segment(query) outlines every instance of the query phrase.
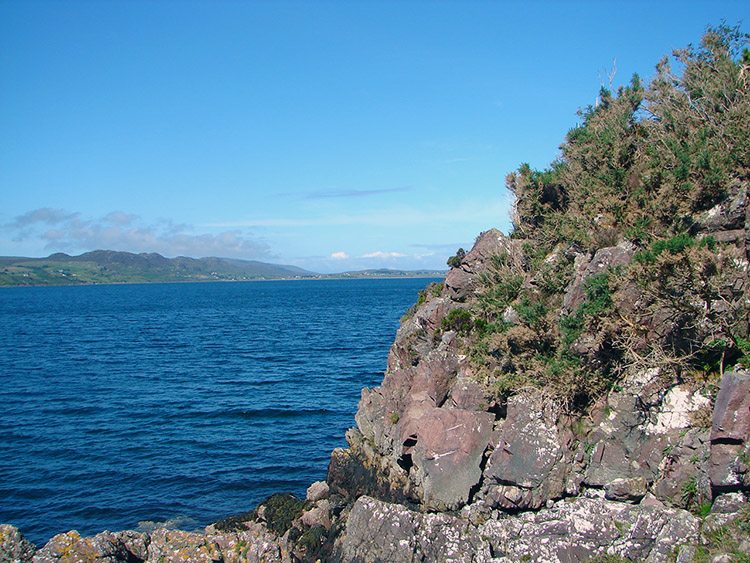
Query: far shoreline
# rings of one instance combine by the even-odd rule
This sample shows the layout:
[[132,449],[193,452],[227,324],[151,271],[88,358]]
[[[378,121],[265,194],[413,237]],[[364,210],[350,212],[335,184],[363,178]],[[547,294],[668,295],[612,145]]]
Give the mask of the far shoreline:
[[327,275],[286,278],[227,279],[183,280],[143,281],[99,282],[65,283],[59,284],[0,285],[0,289],[25,288],[102,286],[136,285],[179,284],[231,283],[259,282],[308,281],[343,280],[349,281],[362,280],[422,279],[443,279],[448,271],[442,273],[406,275],[374,275],[370,276],[364,275],[349,276],[333,274]]

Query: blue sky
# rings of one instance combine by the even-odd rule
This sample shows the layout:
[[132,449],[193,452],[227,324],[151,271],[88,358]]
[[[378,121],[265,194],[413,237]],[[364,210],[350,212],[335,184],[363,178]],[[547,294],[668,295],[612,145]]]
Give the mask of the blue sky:
[[648,79],[660,57],[699,39],[708,24],[739,23],[748,11],[745,2],[424,2],[63,1],[1,0],[0,5],[0,255],[44,256],[59,251],[75,254],[100,248],[178,256],[223,256],[290,264],[323,273],[374,267],[441,268],[459,246],[470,247],[478,233],[494,226],[509,233],[511,198],[504,188],[504,177],[525,161],[540,169],[554,159],[567,130],[577,123],[576,109],[591,104],[615,65],[614,86],[628,81],[634,71]]

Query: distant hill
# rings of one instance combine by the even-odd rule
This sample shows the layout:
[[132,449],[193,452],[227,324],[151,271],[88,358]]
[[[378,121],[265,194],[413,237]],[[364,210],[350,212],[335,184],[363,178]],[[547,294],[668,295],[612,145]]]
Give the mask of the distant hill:
[[97,250],[76,256],[60,253],[53,254],[46,258],[0,257],[0,286],[97,284],[214,281],[229,281],[295,279],[442,276],[445,272],[388,270],[371,270],[338,274],[319,274],[295,266],[266,263],[257,261],[211,257],[198,259],[186,257],[167,258],[157,253],[135,253],[105,250]]
[[197,259],[186,257],[167,258],[157,253],[135,253],[101,250],[97,250],[76,256],[58,253],[45,258],[0,257],[0,285],[7,286],[30,285],[62,285],[104,283],[130,283],[231,280],[282,279],[313,277],[315,273],[293,266],[272,264],[255,261],[209,257]]

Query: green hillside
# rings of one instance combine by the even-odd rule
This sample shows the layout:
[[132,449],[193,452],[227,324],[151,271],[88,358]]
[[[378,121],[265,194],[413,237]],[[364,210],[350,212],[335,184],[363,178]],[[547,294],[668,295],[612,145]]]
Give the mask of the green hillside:
[[30,285],[65,285],[103,283],[130,283],[240,280],[308,278],[317,275],[297,267],[234,259],[212,258],[195,259],[187,257],[167,258],[155,253],[134,253],[98,250],[75,256],[59,253],[43,258],[0,257],[0,285],[7,286]]

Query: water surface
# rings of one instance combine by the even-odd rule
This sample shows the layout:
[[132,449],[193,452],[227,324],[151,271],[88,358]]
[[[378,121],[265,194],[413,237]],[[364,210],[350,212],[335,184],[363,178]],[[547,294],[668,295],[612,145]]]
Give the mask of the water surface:
[[361,387],[379,385],[399,319],[430,279],[380,279],[9,288],[0,288],[0,506],[0,521],[17,525],[30,540],[40,545],[55,533],[75,529],[85,535],[137,527],[139,521],[181,520],[184,527],[200,527],[227,515],[249,510],[270,493],[288,491],[302,496],[311,482],[325,478],[331,449],[345,445],[344,432],[352,426]]

